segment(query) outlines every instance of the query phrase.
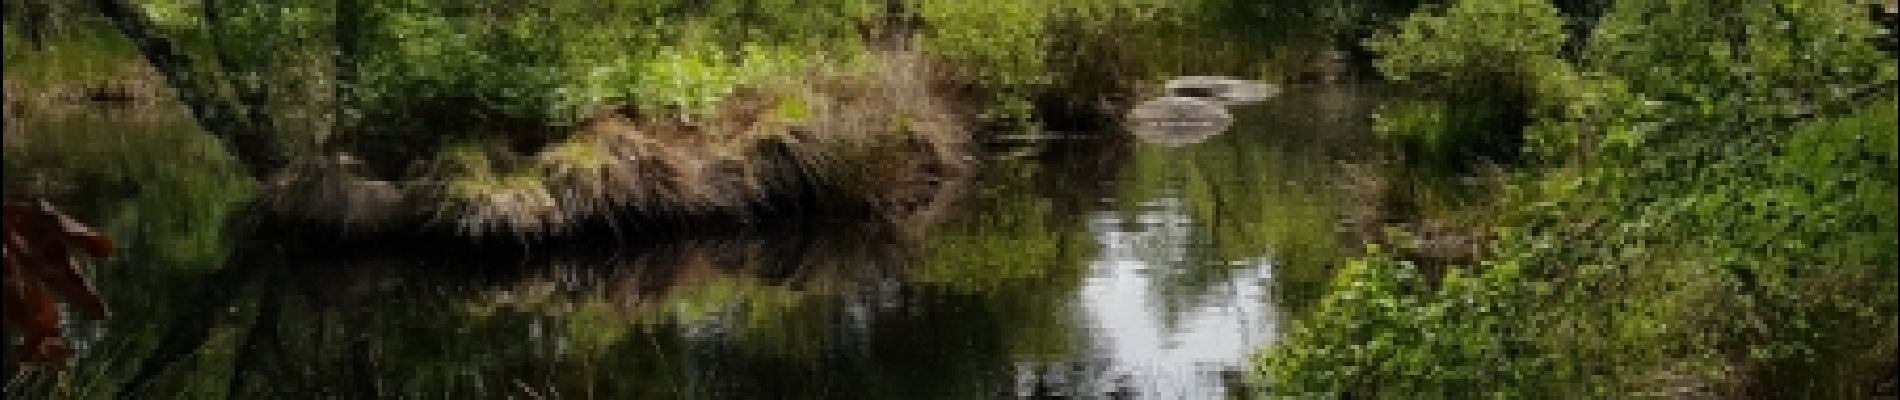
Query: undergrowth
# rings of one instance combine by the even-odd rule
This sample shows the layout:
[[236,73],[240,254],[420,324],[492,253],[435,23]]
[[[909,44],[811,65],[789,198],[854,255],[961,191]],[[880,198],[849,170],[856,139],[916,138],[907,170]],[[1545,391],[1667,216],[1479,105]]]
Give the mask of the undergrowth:
[[[1415,152],[1471,146],[1499,135],[1524,135],[1522,147],[1502,149],[1529,161],[1511,168],[1485,211],[1498,215],[1486,225],[1469,227],[1495,236],[1475,262],[1432,268],[1383,248],[1342,267],[1320,304],[1302,315],[1289,336],[1255,357],[1263,391],[1288,397],[1577,398],[1690,395],[1765,398],[1863,398],[1891,381],[1900,293],[1895,208],[1900,162],[1895,156],[1896,124],[1893,56],[1874,50],[1875,29],[1859,6],[1846,1],[1783,1],[1733,5],[1631,0],[1614,3],[1579,57],[1561,57],[1552,39],[1527,52],[1516,39],[1551,34],[1556,10],[1541,1],[1461,2],[1421,13],[1378,42],[1387,73],[1418,90],[1425,102],[1445,102],[1444,89],[1470,88],[1459,80],[1489,77],[1500,67],[1525,80],[1513,92],[1480,94],[1524,98],[1521,103],[1400,103],[1381,128],[1390,139],[1428,144],[1404,148]],[[1529,117],[1521,131],[1444,122],[1493,112],[1453,113],[1452,108],[1513,106]]]

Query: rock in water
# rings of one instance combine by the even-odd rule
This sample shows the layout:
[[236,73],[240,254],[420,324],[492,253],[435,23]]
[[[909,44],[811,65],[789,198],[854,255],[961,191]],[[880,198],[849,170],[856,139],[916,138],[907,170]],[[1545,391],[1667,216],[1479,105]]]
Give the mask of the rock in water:
[[1259,102],[1278,93],[1278,87],[1253,81],[1219,76],[1187,76],[1177,78],[1165,84],[1165,91],[1169,97],[1182,97],[1197,98],[1215,102],[1225,105],[1232,105]]
[[1232,122],[1232,117],[1220,103],[1192,97],[1163,97],[1142,103],[1130,111],[1127,119],[1131,133],[1143,141],[1172,146],[1178,146],[1202,142],[1226,129]]

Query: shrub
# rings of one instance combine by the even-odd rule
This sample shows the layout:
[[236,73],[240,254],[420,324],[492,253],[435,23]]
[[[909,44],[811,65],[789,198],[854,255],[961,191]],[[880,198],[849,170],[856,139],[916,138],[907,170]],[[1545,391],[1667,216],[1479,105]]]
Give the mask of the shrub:
[[1539,96],[1547,81],[1574,75],[1569,66],[1559,55],[1566,41],[1562,18],[1555,7],[1544,1],[1516,0],[1508,1],[1457,1],[1444,8],[1422,11],[1399,22],[1393,32],[1370,39],[1366,46],[1383,57],[1376,64],[1382,74],[1413,94],[1441,104],[1457,104],[1431,111],[1422,103],[1394,106],[1385,110],[1399,118],[1388,122],[1421,121],[1443,121],[1432,126],[1413,126],[1392,123],[1382,124],[1380,133],[1414,143],[1409,147],[1428,150],[1426,155],[1443,163],[1448,158],[1516,159],[1523,145],[1523,128],[1532,122],[1530,117],[1538,109],[1552,107],[1553,100]]
[[[1556,155],[1550,164],[1516,171],[1501,195],[1495,241],[1478,264],[1428,274],[1380,253],[1342,268],[1330,292],[1285,340],[1257,357],[1267,392],[1309,397],[1612,397],[1685,390],[1724,396],[1849,398],[1864,396],[1890,374],[1900,307],[1899,216],[1892,207],[1900,174],[1895,147],[1896,117],[1892,65],[1870,48],[1874,36],[1848,2],[1788,1],[1740,4],[1629,0],[1616,3],[1591,39],[1590,49],[1577,66],[1536,62],[1553,54],[1507,46],[1476,46],[1497,56],[1533,59],[1482,63],[1419,61],[1411,46],[1388,47],[1398,58],[1436,69],[1386,68],[1386,72],[1457,88],[1480,75],[1444,76],[1500,66],[1554,65],[1581,72],[1540,75],[1526,91],[1539,100],[1528,131],[1540,154]],[[1401,103],[1381,123],[1416,135],[1443,134],[1450,109],[1481,104]]]

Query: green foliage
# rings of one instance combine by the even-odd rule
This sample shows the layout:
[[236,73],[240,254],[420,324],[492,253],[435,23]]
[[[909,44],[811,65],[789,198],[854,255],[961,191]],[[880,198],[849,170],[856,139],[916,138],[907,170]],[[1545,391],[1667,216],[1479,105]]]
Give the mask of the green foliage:
[[1592,393],[1586,378],[1562,373],[1565,361],[1541,347],[1537,330],[1548,326],[1538,323],[1535,305],[1549,296],[1548,285],[1525,284],[1522,266],[1511,264],[1487,265],[1473,272],[1456,268],[1438,277],[1410,263],[1381,257],[1350,261],[1336,273],[1330,292],[1311,312],[1317,317],[1298,327],[1285,339],[1298,345],[1280,345],[1256,357],[1265,385],[1277,395],[1304,398],[1414,398],[1419,399],[1516,398],[1532,393]]
[[1520,153],[1530,115],[1556,108],[1554,99],[1547,96],[1552,82],[1577,75],[1559,55],[1567,39],[1558,10],[1545,0],[1515,0],[1511,1],[1457,1],[1444,8],[1420,12],[1397,23],[1395,31],[1368,40],[1367,47],[1383,57],[1376,64],[1382,74],[1426,101],[1391,105],[1385,111],[1378,132],[1403,144],[1410,155],[1439,164],[1457,164],[1457,160],[1477,158],[1514,159]]
[[[1332,289],[1293,334],[1257,358],[1268,390],[1284,395],[1446,398],[1553,396],[1595,393],[1605,396],[1663,389],[1663,376],[1687,377],[1706,385],[1770,396],[1798,394],[1850,397],[1865,390],[1895,350],[1887,338],[1896,333],[1896,258],[1891,243],[1899,239],[1894,215],[1896,164],[1889,144],[1897,127],[1893,101],[1872,104],[1850,117],[1816,121],[1794,131],[1792,142],[1773,151],[1783,156],[1755,159],[1729,154],[1687,179],[1677,166],[1692,162],[1698,149],[1659,156],[1677,162],[1580,171],[1532,194],[1488,262],[1470,269],[1453,268],[1439,277],[1401,261],[1377,256],[1347,264],[1336,276]],[[1717,151],[1736,152],[1762,149],[1737,145]]]
[[1501,120],[1510,117],[1497,107],[1483,104],[1455,103],[1447,99],[1404,99],[1391,101],[1381,105],[1375,117],[1374,132],[1384,140],[1393,144],[1398,154],[1402,154],[1417,165],[1456,167],[1467,163],[1471,159],[1515,151],[1513,138],[1497,132],[1513,128],[1501,124]]
[[718,49],[664,48],[645,58],[621,57],[597,65],[588,70],[587,78],[577,88],[563,88],[561,103],[580,108],[620,104],[631,105],[647,110],[673,110],[688,118],[712,114],[714,106],[744,85],[755,84],[767,79],[795,74],[806,58],[794,51],[753,45],[747,45],[733,51]]
[[1039,96],[1071,96],[1088,101],[1115,89],[1116,80],[1150,78],[1131,64],[1139,63],[1104,47],[1126,52],[1147,51],[1130,43],[1144,36],[1187,27],[1186,9],[1195,2],[1169,2],[1150,0],[1119,0],[1099,1],[1065,0],[1037,2],[998,0],[919,0],[916,11],[925,26],[918,45],[931,58],[943,61],[956,78],[978,90],[986,119],[1022,123],[1035,116]]
[[[1521,18],[1487,19],[1485,13],[1428,13],[1400,25],[1404,32],[1456,32],[1401,42],[1383,38],[1383,70],[1405,84],[1423,81],[1426,94],[1496,88],[1472,81],[1494,73],[1525,78],[1527,140],[1550,163],[1515,173],[1501,197],[1495,241],[1479,265],[1426,271],[1378,254],[1339,271],[1333,290],[1287,339],[1257,357],[1267,392],[1301,397],[1618,397],[1674,390],[1697,390],[1731,396],[1849,398],[1866,395],[1891,365],[1900,310],[1900,257],[1891,244],[1900,239],[1900,217],[1893,208],[1900,171],[1895,148],[1896,123],[1892,61],[1873,50],[1871,25],[1851,2],[1794,0],[1745,4],[1632,0],[1615,3],[1575,65],[1561,59],[1543,34],[1560,26],[1523,8]],[[1487,105],[1449,102],[1428,94],[1427,101],[1397,102],[1380,115],[1381,130],[1434,141],[1460,130],[1458,109]],[[1485,30],[1458,24],[1512,25],[1506,21],[1541,20],[1549,27],[1518,27],[1514,32],[1533,44],[1510,44],[1496,32],[1458,44],[1417,50]]]
[[1546,74],[1557,72],[1562,61],[1557,57],[1567,37],[1563,29],[1563,18],[1549,2],[1540,0],[1467,1],[1455,1],[1444,9],[1418,13],[1398,23],[1394,32],[1368,40],[1367,47],[1383,56],[1378,62],[1380,72],[1393,81],[1439,92],[1472,92],[1523,88]]
[[564,29],[553,23],[555,16],[524,12],[512,13],[499,7],[481,9],[491,14],[478,14],[472,9],[441,8],[414,1],[410,2],[378,2],[366,12],[373,22],[364,25],[362,58],[354,61],[359,74],[356,92],[361,109],[372,113],[369,119],[430,118],[433,124],[452,123],[455,119],[490,120],[501,119],[558,120],[562,110],[554,102],[564,71],[559,63],[564,57],[558,41],[546,39],[543,35],[562,35]]
[[977,70],[965,72],[977,75],[986,83],[1007,87],[1031,85],[1048,82],[1044,68],[1046,40],[1051,39],[1043,34],[1055,10],[1041,4],[1003,1],[981,2],[959,1],[930,1],[920,4],[919,15],[933,25],[932,34],[926,38],[925,48],[938,56],[955,60],[957,64],[970,66]]
[[571,123],[601,107],[635,106],[647,111],[676,111],[687,116],[703,115],[738,86],[770,76],[788,76],[808,58],[824,49],[850,50],[857,44],[850,22],[864,18],[870,9],[865,1],[833,3],[822,6],[803,6],[782,2],[716,3],[647,1],[595,2],[555,2],[535,7],[517,7],[489,2],[473,2],[450,7],[427,1],[377,2],[369,18],[362,90],[370,111],[385,105],[416,107],[407,116],[458,107],[462,112],[560,125]]
[[1863,93],[1872,88],[1891,83],[1896,74],[1893,60],[1876,49],[1874,40],[1879,31],[1860,2],[1837,0],[1787,0],[1731,3],[1682,0],[1629,0],[1616,2],[1591,37],[1584,60],[1591,67],[1628,81],[1633,89],[1649,95],[1669,106],[1671,115],[1717,123],[1743,124],[1772,119],[1785,119],[1817,113],[1840,113],[1865,100]]
[[[558,125],[571,123],[602,107],[634,106],[642,110],[699,118],[739,87],[770,78],[797,76],[813,62],[851,62],[866,53],[865,29],[883,23],[882,2],[863,0],[810,5],[784,1],[752,2],[627,1],[601,3],[560,1],[537,7],[519,7],[481,1],[445,5],[432,1],[375,2],[364,25],[366,48],[361,59],[363,110],[434,119],[517,119]],[[983,99],[993,119],[1029,118],[1034,96],[1057,89],[1053,85],[1070,65],[1050,63],[1062,41],[1103,40],[1109,33],[1130,31],[1117,24],[1136,14],[1151,20],[1165,5],[1143,0],[1125,0],[1107,3],[1089,2],[920,1],[913,8],[923,26],[919,48],[989,96]]]

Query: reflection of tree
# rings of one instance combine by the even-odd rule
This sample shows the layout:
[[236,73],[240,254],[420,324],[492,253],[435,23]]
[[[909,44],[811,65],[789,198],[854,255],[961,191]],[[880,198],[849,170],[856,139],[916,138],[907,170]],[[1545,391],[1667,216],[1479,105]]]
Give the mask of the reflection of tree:
[[1056,218],[1070,218],[1065,222],[1051,221],[1079,227],[1085,214],[1099,206],[1100,200],[1114,197],[1118,186],[1126,180],[1133,159],[1135,144],[1128,136],[1116,134],[1099,134],[1085,140],[1053,140],[1043,146],[1036,158],[1034,176],[1034,196],[1044,198],[1054,203],[1049,215]]
[[[534,248],[533,257],[408,247],[406,256],[371,256],[355,246],[311,254],[277,249],[295,239],[262,237],[230,214],[250,189],[229,157],[175,157],[215,153],[216,146],[176,117],[153,121],[166,129],[139,129],[140,141],[116,137],[128,129],[118,119],[31,119],[19,122],[48,135],[8,136],[7,176],[45,175],[34,193],[79,199],[76,214],[101,221],[124,242],[124,256],[100,267],[101,285],[121,313],[81,350],[72,374],[86,377],[76,385],[50,374],[11,381],[7,393],[58,393],[62,397],[106,397],[118,393],[139,397],[489,397],[535,393],[617,398],[728,397],[882,398],[947,395],[986,398],[1010,384],[1009,363],[1028,354],[1062,354],[1075,333],[1060,308],[1076,284],[1086,245],[1073,214],[1091,201],[1078,197],[1056,210],[1020,185],[955,223],[930,228],[948,247],[914,248],[916,238],[931,225],[930,211],[897,223],[903,230],[823,225],[722,233],[635,244],[612,253]],[[961,262],[981,254],[1028,254],[993,264]],[[1010,209],[1012,223],[992,225],[985,217]]]
[[1233,274],[1264,259],[1275,264],[1276,292],[1284,300],[1306,298],[1323,283],[1333,259],[1343,250],[1335,229],[1338,220],[1337,161],[1356,157],[1369,134],[1359,86],[1323,86],[1310,88],[1298,87],[1259,107],[1235,108],[1239,120],[1231,131],[1207,143],[1179,148],[1141,147],[1134,157],[1131,185],[1125,186],[1124,199],[1173,199],[1182,205],[1183,218],[1192,222],[1183,250],[1183,259],[1168,264],[1176,266],[1156,274],[1158,297],[1168,301],[1164,315],[1179,316],[1181,310],[1196,308],[1220,294],[1220,286],[1233,279]]
[[1014,351],[1047,351],[1022,337],[1046,333],[1035,315],[1063,315],[1048,308],[1060,297],[1027,285],[996,292],[971,292],[934,283],[910,283],[902,267],[919,261],[904,242],[864,239],[901,237],[883,232],[832,226],[819,231],[797,228],[683,239],[610,253],[572,253],[519,256],[432,254],[426,249],[406,256],[329,255],[288,252],[256,243],[242,247],[230,266],[193,279],[177,300],[156,306],[164,332],[111,337],[121,341],[158,340],[107,360],[125,366],[109,379],[126,395],[187,394],[245,397],[488,397],[529,393],[582,397],[881,398],[959,395],[981,399],[1008,385],[1010,375],[971,371],[1006,371]]

